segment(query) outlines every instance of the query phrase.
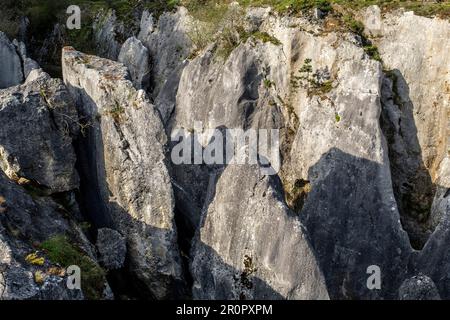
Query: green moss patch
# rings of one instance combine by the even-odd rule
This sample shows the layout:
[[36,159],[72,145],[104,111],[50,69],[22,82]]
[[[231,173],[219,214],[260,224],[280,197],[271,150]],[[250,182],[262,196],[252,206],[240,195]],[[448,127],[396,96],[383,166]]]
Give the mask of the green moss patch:
[[57,235],[43,242],[40,246],[43,251],[44,249],[48,258],[52,263],[60,265],[62,267],[66,268],[72,265],[75,265],[79,267],[81,271],[81,277],[82,289],[87,299],[96,300],[101,299],[106,279],[104,270],[99,266],[90,258],[77,246],[69,241],[67,237],[63,235]]

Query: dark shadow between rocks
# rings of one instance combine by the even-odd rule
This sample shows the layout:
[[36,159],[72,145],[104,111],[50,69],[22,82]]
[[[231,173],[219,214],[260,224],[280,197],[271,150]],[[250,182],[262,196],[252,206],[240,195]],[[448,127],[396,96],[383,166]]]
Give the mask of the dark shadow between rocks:
[[410,89],[400,70],[387,71],[383,81],[381,102],[382,106],[382,113],[380,119],[380,124],[388,144],[394,193],[400,213],[402,225],[407,232],[412,246],[418,250],[422,249],[425,243],[434,229],[428,222],[436,188],[432,180],[429,170],[430,164],[424,164],[422,150],[419,142],[417,129],[414,117],[415,108],[410,98]]
[[[175,217],[178,233],[178,244],[180,249],[187,282],[189,287],[192,287],[192,279],[189,268],[191,258],[190,255],[192,243],[195,233],[199,227],[202,213],[213,199],[215,194],[215,186],[225,166],[221,164],[208,165],[203,163],[201,164],[194,164],[194,155],[192,152],[191,157],[191,164],[182,164],[176,165],[171,161],[167,161],[167,166],[169,169],[176,202],[175,209]],[[207,146],[203,147],[194,135],[192,135],[191,142],[191,150],[194,150],[195,145],[200,146],[202,154]],[[170,159],[172,148],[180,141],[171,141],[169,144],[169,155],[165,158]],[[223,135],[227,127],[219,127],[218,129]],[[209,145],[214,142],[213,137],[207,144]],[[225,155],[225,145],[223,151]]]

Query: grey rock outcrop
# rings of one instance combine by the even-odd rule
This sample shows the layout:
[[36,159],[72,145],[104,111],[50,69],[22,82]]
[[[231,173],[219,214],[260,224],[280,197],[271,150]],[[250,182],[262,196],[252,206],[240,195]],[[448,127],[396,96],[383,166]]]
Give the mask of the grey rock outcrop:
[[84,195],[96,223],[98,227],[109,227],[118,231],[126,237],[129,258],[128,265],[131,273],[138,278],[154,297],[160,299],[171,296],[177,288],[177,283],[183,279],[177,242],[177,234],[174,218],[174,199],[169,175],[165,164],[164,145],[167,140],[162,124],[156,109],[150,104],[142,90],[138,91],[134,89],[131,81],[127,80],[127,70],[122,64],[93,56],[86,55],[66,47],[63,51],[63,70],[64,80],[74,97],[80,114],[90,120],[91,126],[84,141],[79,148],[78,157],[86,171],[81,174],[86,180]]
[[17,52],[15,46],[10,42],[8,38],[4,33],[0,31],[0,89],[9,87],[17,85],[23,82],[24,78],[22,67],[22,63],[20,57]]
[[[285,190],[293,200],[292,207],[297,211],[306,227],[326,280],[326,285],[331,298],[395,298],[412,251],[407,236],[400,223],[398,210],[392,190],[387,146],[378,121],[381,112],[380,91],[383,74],[379,63],[369,58],[352,35],[335,33],[317,34],[317,27],[303,19],[269,17],[261,23],[259,30],[279,40],[263,42],[251,38],[234,49],[224,62],[217,59],[211,46],[202,52],[183,69],[178,89],[176,106],[169,123],[171,128],[181,127],[192,130],[196,121],[201,121],[205,128],[249,128],[280,129],[283,135],[282,149],[284,160],[281,174]],[[203,200],[210,179],[208,170],[194,173],[197,181],[193,185],[186,169],[174,167],[173,176],[181,191],[175,189],[179,203],[187,203],[182,199]],[[367,275],[365,271],[371,265],[378,265],[389,278],[382,290],[369,290],[366,286]],[[182,205],[187,217],[193,221],[200,210]],[[306,197],[295,195],[302,188]],[[307,76],[298,70],[309,70]],[[302,76],[307,78],[300,82]]]
[[390,96],[383,95],[384,118],[388,122],[384,126],[390,147],[390,157],[392,168],[394,189],[402,216],[402,221],[411,237],[413,243],[417,249],[421,249],[434,229],[430,222],[430,210],[436,190],[436,182],[439,178],[440,167],[448,153],[448,110],[450,98],[449,84],[450,76],[445,70],[450,70],[450,59],[443,52],[450,50],[450,22],[441,19],[420,17],[410,12],[396,12],[387,14],[380,20],[380,16],[373,17],[375,11],[369,8],[366,13],[368,19],[379,20],[378,36],[372,41],[377,45],[387,73],[387,86],[392,88]]
[[[379,124],[381,109],[379,97],[383,74],[379,63],[369,58],[359,46],[351,34],[341,34],[332,32],[322,35],[313,32],[295,31],[286,31],[285,23],[273,28],[274,36],[283,42],[288,69],[286,73],[291,79],[280,83],[290,83],[280,95],[293,109],[288,119],[294,120],[293,132],[287,132],[286,138],[287,148],[281,174],[290,204],[298,213],[307,230],[325,277],[329,294],[332,299],[359,297],[365,299],[393,298],[397,296],[397,289],[408,265],[408,260],[412,251],[407,235],[402,228],[396,202],[392,190],[387,145]],[[367,275],[365,271],[371,265],[378,265],[386,278],[386,283],[381,290],[369,290],[366,285]]]
[[136,88],[146,90],[149,86],[151,67],[150,69],[149,53],[147,48],[143,46],[142,42],[135,37],[131,37],[124,43],[119,54],[118,61],[124,64],[128,68],[133,83]]
[[[132,38],[138,19],[126,26],[112,10],[98,12],[92,29],[99,55],[119,62],[84,54],[68,47],[62,51],[64,83],[45,74],[29,56],[23,42],[11,42],[0,32],[0,70],[9,73],[0,83],[0,111],[0,299],[80,299],[93,297],[91,291],[68,291],[65,285],[66,275],[40,245],[56,235],[64,235],[97,267],[103,266],[112,284],[110,288],[102,271],[95,298],[129,298],[128,294],[152,299],[184,298],[205,299],[450,299],[450,149],[448,112],[450,97],[450,23],[444,19],[420,17],[401,10],[387,13],[372,5],[355,16],[365,24],[365,32],[345,32],[347,22],[339,21],[339,14],[283,16],[267,8],[243,8],[233,2],[219,24],[213,27],[204,46],[197,43],[192,35],[197,22],[184,7],[160,15],[157,19],[148,10],[141,15],[139,35]],[[177,141],[168,142],[167,136],[182,128],[191,135],[199,129],[279,129],[280,137],[281,168],[274,176],[265,176],[258,165],[214,164],[175,164],[169,156]],[[59,44],[65,41],[62,27],[56,25],[44,45],[40,56],[59,57]],[[381,289],[373,290],[368,287],[369,270],[375,266],[381,269]],[[214,139],[207,132],[192,141],[204,151]],[[82,231],[87,226],[97,237],[93,246]],[[36,253],[38,260],[32,263],[28,255]],[[143,8],[137,4],[133,16]],[[268,156],[261,150],[260,161]],[[90,223],[79,227],[86,218]]]
[[168,120],[175,106],[175,97],[182,70],[186,64],[185,60],[191,52],[192,48],[192,43],[189,37],[189,31],[191,19],[186,9],[180,6],[175,13],[168,12],[161,15],[156,23],[151,13],[147,11],[143,12],[138,38],[149,51],[151,58],[152,66],[150,94],[154,101],[162,117],[164,123]]
[[[220,176],[202,217],[201,227],[193,247],[193,260],[191,268],[194,281],[193,288],[193,297],[199,299],[329,299],[324,279],[307,236],[299,220],[283,202],[281,184],[277,178],[262,175],[258,166],[237,166],[229,165]],[[236,199],[245,199],[245,201],[236,201]]]
[[118,232],[114,230],[106,228],[102,228],[98,230],[96,246],[99,253],[99,262],[106,268],[110,270],[118,269],[122,267],[124,263],[126,255],[126,239]]
[[441,300],[435,284],[429,277],[422,275],[418,275],[420,276],[415,276],[404,281],[399,290],[399,300]]
[[100,57],[109,58],[107,59],[117,60],[120,52],[123,41],[125,41],[126,38],[121,41],[120,42],[120,38],[125,34],[125,28],[123,23],[118,19],[114,10],[110,9],[111,10],[102,10],[98,12],[92,27],[94,31],[94,42],[96,45],[96,52]]
[[[411,249],[407,236],[401,226],[396,202],[392,191],[387,147],[378,121],[381,111],[379,98],[382,76],[381,65],[364,54],[363,50],[347,39],[340,40],[338,34],[329,34],[323,38],[305,35],[300,38],[301,52],[299,62],[303,64],[306,58],[312,57],[312,70],[328,68],[331,74],[332,88],[328,93],[316,95],[299,90],[291,97],[299,124],[286,167],[285,179],[288,192],[294,197],[298,188],[308,185],[306,200],[299,196],[299,214],[309,233],[327,281],[330,295],[333,299],[356,297],[370,299],[396,297],[399,280],[405,272]],[[388,279],[381,290],[369,290],[366,285],[367,275],[365,271],[370,265],[378,265]]]
[[14,39],[13,43],[21,57],[21,60],[23,64],[23,71],[24,77],[26,80],[31,71],[40,69],[40,67],[37,62],[32,59],[28,57],[27,50],[25,44]]
[[381,10],[377,5],[373,5],[368,7],[364,13],[363,18],[365,29],[365,33],[370,36],[372,37],[376,37],[381,35],[382,21],[381,12]]
[[0,168],[12,179],[17,180],[24,178],[41,187],[51,193],[55,193],[73,190],[78,187],[78,176],[75,170],[75,155],[71,140],[79,133],[79,119],[68,91],[60,79],[52,79],[46,74],[36,69],[24,84],[6,89],[0,91],[0,120],[2,124],[0,131]]
[[[280,107],[274,103],[268,89],[264,87],[264,77],[271,77],[264,71],[266,67],[272,70],[274,76],[273,81],[277,81],[284,70],[272,65],[278,63],[283,55],[282,47],[270,43],[250,42],[241,45],[233,51],[225,62],[216,59],[212,49],[208,49],[183,68],[176,96],[176,107],[168,123],[169,130],[173,133],[182,128],[188,131],[195,130],[196,122],[200,122],[204,129],[226,128],[237,129],[259,128],[263,129],[282,128],[284,119]],[[204,201],[205,191],[209,183],[210,175],[214,173],[215,169],[202,166],[181,165],[173,166],[172,176],[176,186],[175,190],[178,204],[183,208],[182,212],[191,223],[197,226]],[[204,146],[210,138],[205,136],[200,143]],[[279,85],[285,84],[281,78]],[[276,57],[274,60],[267,57]]]
[[[38,256],[43,259],[41,263],[32,263],[25,258],[30,254],[36,252],[36,243],[44,241],[54,236],[64,234],[74,239],[88,249],[90,245],[85,238],[70,219],[61,214],[67,211],[64,207],[57,203],[52,198],[32,196],[24,189],[8,179],[4,174],[0,171],[0,200],[1,204],[0,217],[0,300],[31,299],[48,299],[52,300],[67,299],[83,299],[83,293],[79,290],[68,290],[66,284],[66,277],[63,270],[61,274],[56,275],[51,269],[62,270],[50,262],[42,251]],[[41,275],[38,282],[37,274]]]
[[418,255],[415,270],[429,276],[435,283],[439,291],[440,296],[444,299],[450,299],[449,270],[450,272],[450,259],[447,248],[450,243],[450,199],[449,195],[450,183],[450,162],[448,157],[442,161],[440,168],[439,177],[436,183],[438,185],[431,210],[429,223],[433,228],[434,232],[430,236],[424,247]]
[[[449,245],[449,209],[448,190],[450,186],[450,176],[448,150],[449,145],[448,112],[450,97],[449,85],[450,79],[450,60],[446,54],[450,47],[450,23],[445,19],[420,17],[411,12],[394,12],[383,16],[378,34],[374,41],[378,47],[386,69],[390,70],[384,82],[384,92],[382,96],[383,112],[382,122],[389,144],[390,157],[395,194],[401,210],[403,223],[417,249],[421,249],[414,261],[413,272],[427,274],[434,281],[442,298],[449,299],[448,277],[450,262],[445,248]],[[365,14],[369,17],[373,14],[369,9]]]

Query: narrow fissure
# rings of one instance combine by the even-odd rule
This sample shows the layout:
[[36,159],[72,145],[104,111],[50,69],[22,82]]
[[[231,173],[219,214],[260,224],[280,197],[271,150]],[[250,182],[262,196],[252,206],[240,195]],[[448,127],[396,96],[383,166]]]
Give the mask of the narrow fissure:
[[382,87],[382,95],[381,99],[382,111],[380,119],[380,125],[387,142],[394,195],[397,203],[403,228],[407,232],[412,247],[417,250],[421,250],[434,230],[429,221],[431,210],[436,192],[436,188],[429,171],[422,160],[422,151],[418,137],[418,132],[413,113],[414,106],[409,97],[409,88],[401,73],[397,70],[385,71]]

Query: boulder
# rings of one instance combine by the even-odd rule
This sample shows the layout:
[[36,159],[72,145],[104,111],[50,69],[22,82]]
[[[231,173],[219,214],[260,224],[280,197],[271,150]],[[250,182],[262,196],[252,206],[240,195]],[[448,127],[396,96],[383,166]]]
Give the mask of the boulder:
[[2,125],[0,129],[0,168],[12,179],[17,181],[21,179],[40,188],[47,193],[56,193],[73,190],[78,187],[78,176],[75,170],[75,153],[71,143],[80,130],[80,122],[72,99],[62,81],[58,79],[51,79],[47,74],[35,69],[24,84],[6,89],[0,91],[0,121]]
[[124,237],[118,232],[114,230],[106,228],[102,228],[98,230],[96,246],[99,253],[99,262],[107,269],[111,270],[118,269],[123,267],[126,255],[126,241]]

